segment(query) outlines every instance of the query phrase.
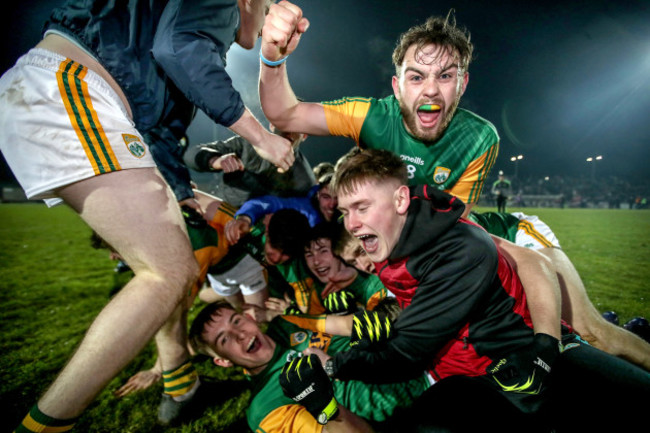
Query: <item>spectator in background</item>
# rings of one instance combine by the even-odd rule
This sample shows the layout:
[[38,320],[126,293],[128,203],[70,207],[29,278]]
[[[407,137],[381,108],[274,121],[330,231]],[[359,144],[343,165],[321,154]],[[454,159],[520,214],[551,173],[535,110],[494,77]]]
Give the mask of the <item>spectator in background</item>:
[[512,189],[511,182],[507,179],[505,179],[504,173],[500,170],[498,174],[498,179],[493,183],[491,191],[496,201],[498,212],[506,212],[506,206],[508,199],[512,193]]

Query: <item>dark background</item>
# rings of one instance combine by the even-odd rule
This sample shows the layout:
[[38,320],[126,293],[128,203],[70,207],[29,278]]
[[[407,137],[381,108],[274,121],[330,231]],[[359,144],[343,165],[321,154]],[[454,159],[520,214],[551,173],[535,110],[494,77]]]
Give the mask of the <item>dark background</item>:
[[[312,25],[287,63],[291,82],[296,94],[309,101],[331,100],[344,96],[387,96],[392,92],[390,82],[392,74],[391,53],[400,33],[432,15],[445,15],[453,7],[457,22],[470,30],[475,47],[475,56],[470,68],[470,83],[460,105],[495,123],[501,137],[500,155],[494,168],[512,175],[514,166],[509,157],[521,154],[519,176],[589,175],[593,169],[585,158],[599,155],[597,176],[615,175],[637,181],[650,179],[650,46],[650,2],[638,0],[616,2],[599,0],[530,2],[524,1],[426,1],[296,0]],[[22,53],[38,42],[42,25],[57,0],[10,2],[0,18],[0,29],[3,33],[0,72],[7,70]],[[246,51],[234,45],[228,56],[228,67],[235,85],[254,114],[265,123],[257,95],[258,49]],[[333,161],[354,144],[350,140],[328,137],[312,137],[302,147],[311,162]],[[232,134],[226,129],[215,125],[200,112],[189,131],[190,142],[227,138]],[[12,180],[2,159],[0,181]]]

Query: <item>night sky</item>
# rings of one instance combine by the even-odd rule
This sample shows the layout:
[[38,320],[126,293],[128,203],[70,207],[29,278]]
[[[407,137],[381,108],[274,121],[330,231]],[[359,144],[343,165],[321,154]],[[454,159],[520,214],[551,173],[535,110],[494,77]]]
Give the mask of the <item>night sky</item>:
[[[591,169],[586,157],[603,155],[597,169],[598,176],[614,175],[650,179],[650,2],[638,0],[612,2],[599,0],[526,2],[509,0],[492,2],[464,1],[401,1],[309,0],[297,2],[312,25],[287,63],[291,82],[296,94],[308,101],[330,100],[345,96],[386,96],[392,93],[390,83],[393,72],[391,53],[400,33],[432,15],[445,15],[453,7],[458,24],[469,29],[475,48],[469,84],[460,105],[494,122],[501,137],[501,151],[494,169],[514,173],[510,156],[524,154],[518,170],[520,176],[588,175]],[[0,31],[4,32],[0,69],[2,73],[40,39],[40,29],[52,6],[59,1],[14,1],[0,18]],[[258,48],[248,51],[233,46],[228,56],[228,67],[235,86],[257,118],[266,123],[257,98]],[[304,143],[303,150],[313,164],[325,160],[332,162],[353,145],[350,140],[328,137],[311,137]],[[199,114],[187,133],[193,143],[230,137],[231,133]],[[5,166],[1,177],[8,176]]]

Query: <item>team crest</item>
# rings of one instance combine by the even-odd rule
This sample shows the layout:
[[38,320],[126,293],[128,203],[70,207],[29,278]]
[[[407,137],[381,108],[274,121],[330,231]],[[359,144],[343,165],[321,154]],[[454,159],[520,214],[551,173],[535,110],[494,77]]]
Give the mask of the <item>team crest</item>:
[[433,181],[438,185],[442,184],[448,180],[451,170],[447,168],[439,166],[435,168],[433,176]]
[[302,332],[296,332],[291,334],[290,338],[290,342],[291,346],[294,346],[304,342],[307,338],[307,333],[300,331]]
[[128,134],[122,134],[125,144],[130,153],[137,158],[141,158],[146,154],[146,149],[143,143],[141,142],[139,137],[134,135]]

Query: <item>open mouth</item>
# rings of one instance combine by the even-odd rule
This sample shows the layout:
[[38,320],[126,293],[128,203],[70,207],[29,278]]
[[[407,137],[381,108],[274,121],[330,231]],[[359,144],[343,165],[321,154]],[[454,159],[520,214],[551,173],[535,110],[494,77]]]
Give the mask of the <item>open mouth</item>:
[[259,350],[261,346],[261,342],[258,338],[254,336],[249,341],[246,350],[247,353],[254,353]]
[[364,250],[369,254],[373,252],[377,249],[378,244],[378,240],[377,236],[369,234],[364,234],[366,235],[360,235],[356,237],[361,241]]
[[316,273],[319,277],[326,277],[328,274],[330,269],[329,265],[328,267],[319,267],[315,269]]
[[441,106],[437,104],[423,104],[418,107],[417,111],[417,115],[419,119],[423,126],[434,126],[441,114]]

